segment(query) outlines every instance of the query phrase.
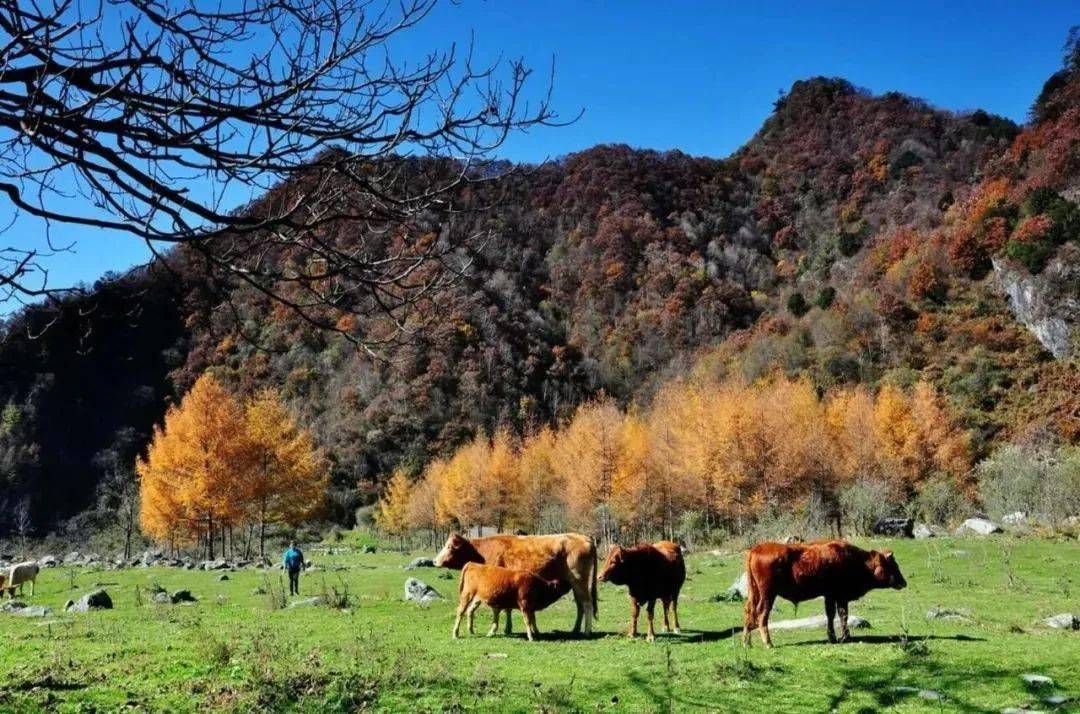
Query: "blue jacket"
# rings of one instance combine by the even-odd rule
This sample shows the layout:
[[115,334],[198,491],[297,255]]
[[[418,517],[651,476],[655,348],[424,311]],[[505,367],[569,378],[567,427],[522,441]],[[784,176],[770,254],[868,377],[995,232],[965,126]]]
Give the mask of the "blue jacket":
[[296,547],[290,548],[284,553],[284,565],[287,570],[299,570],[304,564],[304,558],[302,552]]

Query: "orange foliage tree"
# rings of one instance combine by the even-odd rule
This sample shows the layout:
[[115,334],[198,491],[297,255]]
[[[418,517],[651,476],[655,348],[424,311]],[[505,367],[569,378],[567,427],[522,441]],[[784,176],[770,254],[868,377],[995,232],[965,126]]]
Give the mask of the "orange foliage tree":
[[295,524],[312,515],[320,506],[327,482],[326,467],[308,432],[300,428],[273,392],[263,392],[244,406],[210,374],[203,374],[180,403],[167,410],[163,426],[157,427],[145,458],[137,459],[141,498],[140,525],[145,533],[155,539],[177,545],[203,539],[208,557],[214,558],[215,528],[280,521]]
[[255,459],[245,488],[249,519],[259,526],[260,557],[264,556],[266,524],[283,523],[295,526],[317,514],[322,506],[329,480],[326,462],[315,446],[310,432],[300,427],[275,391],[267,389],[259,392],[246,406],[245,415],[247,434],[255,449]]

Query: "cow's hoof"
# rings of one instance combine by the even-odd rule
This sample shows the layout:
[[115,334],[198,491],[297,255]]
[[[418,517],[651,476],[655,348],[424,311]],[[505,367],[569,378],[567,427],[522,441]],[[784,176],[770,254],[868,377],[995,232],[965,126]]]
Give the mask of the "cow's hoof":
[[674,630],[674,634],[679,635],[681,635],[681,629],[679,628],[675,628]]
[[655,636],[650,635],[646,637],[646,641],[650,643],[651,643],[655,641]]

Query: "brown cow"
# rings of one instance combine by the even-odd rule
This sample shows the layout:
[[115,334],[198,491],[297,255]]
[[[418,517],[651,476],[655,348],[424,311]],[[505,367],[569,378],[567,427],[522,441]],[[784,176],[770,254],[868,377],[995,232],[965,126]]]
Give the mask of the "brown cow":
[[467,611],[469,633],[474,634],[474,613],[480,604],[486,604],[494,610],[494,621],[488,633],[489,638],[497,631],[500,614],[504,610],[509,621],[512,609],[519,609],[522,615],[527,637],[531,642],[539,634],[535,620],[535,612],[549,606],[569,591],[569,586],[560,579],[545,580],[531,572],[469,562],[463,567],[459,583],[459,601],[452,636],[458,638],[461,618]]
[[631,602],[631,621],[629,636],[633,638],[637,636],[637,623],[642,600],[646,603],[648,620],[647,640],[651,642],[655,640],[654,619],[654,607],[657,599],[662,600],[665,632],[670,631],[668,612],[670,606],[674,621],[674,633],[681,634],[677,611],[679,594],[685,579],[685,566],[680,545],[669,541],[661,541],[650,545],[645,543],[625,548],[616,545],[610,550],[598,578],[619,585],[627,585]]
[[824,596],[829,642],[836,643],[833,616],[839,614],[842,642],[848,638],[848,604],[876,588],[904,589],[906,583],[891,552],[865,551],[846,542],[833,540],[813,543],[783,544],[772,542],[759,543],[749,551],[746,563],[749,591],[745,606],[744,645],[748,645],[751,631],[760,627],[760,635],[766,646],[772,647],[768,626],[768,619],[777,595],[795,603]]
[[[578,534],[570,534],[528,536],[499,535],[469,539],[456,534],[450,536],[434,561],[435,566],[462,569],[466,563],[473,562],[533,572],[545,580],[561,580],[573,591],[577,607],[577,617],[573,630],[574,634],[580,632],[583,619],[585,634],[592,633],[592,619],[598,615],[596,580],[598,573],[598,560],[596,547],[591,538]],[[506,632],[510,632],[510,620],[508,616]]]

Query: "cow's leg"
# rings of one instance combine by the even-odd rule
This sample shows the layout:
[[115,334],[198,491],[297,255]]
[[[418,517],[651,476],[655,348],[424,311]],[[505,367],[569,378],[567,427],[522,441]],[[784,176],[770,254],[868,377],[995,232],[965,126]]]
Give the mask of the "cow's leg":
[[631,621],[628,636],[634,639],[637,635],[637,625],[640,609],[639,603],[635,598],[631,597]]
[[539,632],[537,624],[536,625],[535,611],[530,611],[529,617],[529,621],[530,627],[534,635],[538,637],[540,633]]
[[767,647],[772,647],[771,636],[768,627],[768,622],[775,599],[775,595],[763,597],[759,599],[759,607],[757,617],[757,626],[760,631],[760,635],[763,642]]
[[467,608],[468,607],[470,598],[464,595],[460,599],[456,614],[454,625],[452,632],[452,637],[456,640],[459,636],[460,624],[462,616]]
[[577,611],[575,623],[571,632],[576,635],[580,633],[583,619],[584,619],[586,607],[586,599],[579,584],[572,580],[571,585],[572,590],[575,601]]
[[674,634],[681,634],[681,630],[678,615],[678,601],[679,593],[677,590],[673,595],[671,604],[674,626]]
[[848,616],[848,602],[844,601],[837,601],[837,609],[840,621],[840,629],[841,627],[839,642],[845,642],[849,639]]
[[652,642],[655,640],[654,617],[654,612],[656,601],[655,599],[648,600],[646,605],[647,611],[648,626],[647,637],[647,642]]
[[529,641],[533,641],[533,633],[530,620],[530,613],[523,608],[521,608],[521,613],[523,618],[523,622],[526,633],[527,638]]
[[670,598],[665,596],[661,599],[663,611],[663,624],[665,633],[669,633],[671,631],[669,621],[669,610],[671,601]]
[[512,616],[514,610],[510,609],[505,610],[506,619],[504,631],[504,634],[508,636],[512,635]]
[[467,612],[468,616],[468,626],[469,634],[474,636],[475,632],[474,625],[475,612],[483,602],[477,597],[470,605]]
[[[493,607],[493,622],[487,634],[488,638],[494,636],[498,630],[500,616],[501,610]],[[508,610],[507,617],[510,616],[509,612]]]
[[826,596],[825,599],[825,609],[827,621],[827,631],[828,641],[831,643],[836,643],[836,639],[834,627],[834,618],[836,614],[836,602],[833,598]]
[[36,575],[35,578],[31,579],[30,582],[30,591],[31,589],[30,596],[33,598],[36,590]]

